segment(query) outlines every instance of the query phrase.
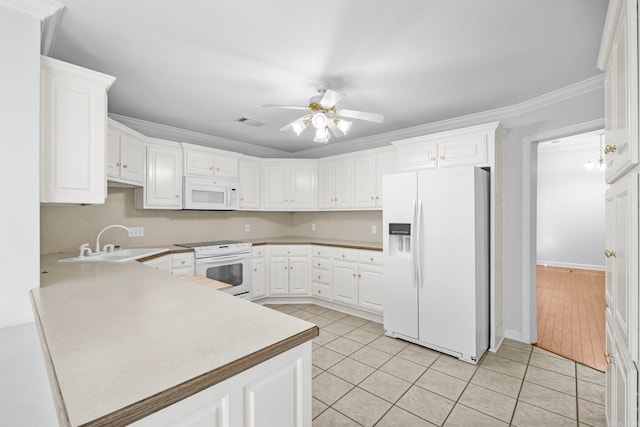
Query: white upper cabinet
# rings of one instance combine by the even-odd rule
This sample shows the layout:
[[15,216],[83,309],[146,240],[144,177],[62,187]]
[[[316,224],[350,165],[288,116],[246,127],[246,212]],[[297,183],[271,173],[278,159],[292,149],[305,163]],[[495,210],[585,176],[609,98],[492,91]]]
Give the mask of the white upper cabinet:
[[354,162],[354,206],[357,208],[374,208],[381,209],[383,200],[382,193],[382,176],[395,172],[395,158],[393,150],[386,150],[378,153],[355,157]]
[[41,178],[40,185],[40,202],[45,203],[78,203],[99,204],[104,203],[106,196],[106,151],[107,91],[115,81],[114,77],[43,56],[41,60],[41,114],[40,159]]
[[327,160],[318,162],[318,207],[321,209],[340,209],[353,208],[353,158],[344,158]]
[[234,153],[221,151],[183,143],[184,169],[186,176],[213,177],[224,179],[238,180],[239,176],[239,156]]
[[182,209],[182,150],[178,144],[150,138],[146,148],[146,174],[144,187],[135,190],[135,198],[136,208],[153,209],[172,209],[177,210]]
[[298,162],[274,161],[263,164],[263,205],[265,209],[278,210],[311,210],[316,208],[316,162]]
[[605,71],[605,155],[607,166],[605,174],[607,183],[611,183],[638,163],[638,27],[637,0],[622,0],[610,3],[597,67]]
[[258,160],[240,159],[239,164],[240,196],[239,205],[240,209],[253,210],[262,208],[261,187],[262,179],[261,164]]
[[107,170],[107,179],[110,181],[140,186],[144,184],[145,166],[145,140],[143,136],[135,133],[127,128],[110,119],[109,118],[107,130],[107,158],[106,162]]

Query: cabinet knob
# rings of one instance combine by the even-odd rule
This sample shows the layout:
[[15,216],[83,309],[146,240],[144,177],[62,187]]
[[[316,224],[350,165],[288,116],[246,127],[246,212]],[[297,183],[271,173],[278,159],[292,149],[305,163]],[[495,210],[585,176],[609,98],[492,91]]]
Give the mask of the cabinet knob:
[[608,154],[616,151],[617,147],[616,146],[606,145],[604,149],[605,154]]
[[431,157],[431,161],[435,161],[437,159],[435,157]]
[[290,270],[293,270],[294,267],[289,267]]
[[375,196],[375,199],[378,200],[381,198],[379,196]]
[[125,164],[124,163],[123,168],[128,168],[128,166],[129,165]]
[[186,262],[186,260],[181,260],[181,264],[185,264]]
[[257,268],[254,268],[253,271],[256,272],[257,270]]
[[321,276],[317,276],[317,279],[320,280],[321,278]]
[[374,196],[371,196],[370,199],[373,200],[374,200]]
[[445,160],[445,156],[440,156],[440,160]]
[[374,260],[374,258],[370,257],[370,261],[373,262]]
[[115,165],[119,167],[121,166],[121,163],[119,162]]
[[361,274],[356,275],[359,277],[357,278],[361,278],[362,277]]
[[609,352],[605,352],[604,355],[606,364],[615,364],[614,356],[610,353]]
[[178,194],[177,193],[175,197],[177,198],[180,198],[180,195]]
[[356,275],[357,274],[353,273],[353,277],[356,277]]
[[606,258],[617,257],[616,252],[605,249],[604,254]]
[[341,258],[345,258],[345,254],[340,255],[343,257]]
[[289,267],[285,266],[284,269],[287,270],[288,268]]
[[218,167],[217,166],[216,171],[220,171],[220,168]]
[[244,201],[244,198],[241,198],[240,201]]
[[333,202],[334,200],[335,199],[331,198],[330,201]]
[[321,265],[321,263],[317,263],[318,267],[322,266]]
[[209,167],[209,170],[213,171],[214,168],[213,167]]
[[316,292],[320,294],[322,292],[320,290],[316,290],[318,291]]

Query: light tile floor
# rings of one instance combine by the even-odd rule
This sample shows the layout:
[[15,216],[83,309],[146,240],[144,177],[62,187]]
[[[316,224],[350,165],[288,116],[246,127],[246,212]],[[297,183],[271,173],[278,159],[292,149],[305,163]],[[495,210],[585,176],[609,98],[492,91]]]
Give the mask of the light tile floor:
[[265,305],[320,326],[320,334],[313,342],[313,427],[370,426],[384,427],[459,426],[586,426],[599,427],[605,425],[605,375],[600,372],[527,344],[506,339],[497,353],[487,353],[477,366],[420,346],[384,336],[383,325],[313,304]]

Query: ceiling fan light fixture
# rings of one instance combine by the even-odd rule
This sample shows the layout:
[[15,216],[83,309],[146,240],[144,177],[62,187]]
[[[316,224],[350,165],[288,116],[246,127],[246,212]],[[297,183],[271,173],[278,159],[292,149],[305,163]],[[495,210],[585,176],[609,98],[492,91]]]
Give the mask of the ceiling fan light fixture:
[[334,121],[336,125],[337,128],[345,135],[347,134],[351,127],[352,124],[353,123],[345,120],[335,119]]
[[328,120],[327,116],[322,112],[316,112],[312,117],[311,124],[317,129],[319,129],[326,128]]
[[292,129],[296,134],[298,136],[305,130],[306,126],[302,123],[298,121],[296,121],[291,123],[291,127]]
[[325,126],[324,128],[320,128],[316,129],[316,131],[315,135],[314,142],[323,143],[327,143],[331,136],[327,128]]

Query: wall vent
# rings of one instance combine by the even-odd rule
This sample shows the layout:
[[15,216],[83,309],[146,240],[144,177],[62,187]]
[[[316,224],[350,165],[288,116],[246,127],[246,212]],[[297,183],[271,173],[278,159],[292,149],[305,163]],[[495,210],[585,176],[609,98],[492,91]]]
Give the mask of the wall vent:
[[265,123],[260,122],[256,120],[244,117],[241,117],[234,120],[238,122],[249,126],[258,127],[266,126],[265,125]]

